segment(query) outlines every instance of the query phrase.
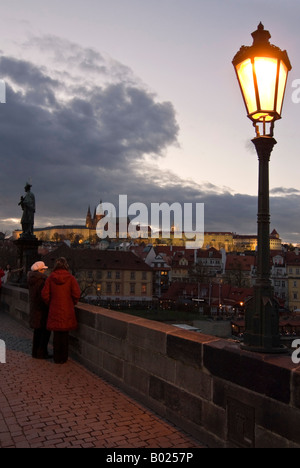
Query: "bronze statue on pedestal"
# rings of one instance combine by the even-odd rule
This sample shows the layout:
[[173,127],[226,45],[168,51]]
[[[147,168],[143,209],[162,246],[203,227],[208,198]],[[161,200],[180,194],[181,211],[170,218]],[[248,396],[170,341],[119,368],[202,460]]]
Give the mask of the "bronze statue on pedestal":
[[21,197],[19,204],[23,211],[23,215],[21,220],[22,228],[23,234],[22,232],[21,238],[26,238],[24,239],[35,237],[33,233],[34,222],[35,206],[35,197],[31,190],[32,185],[27,182],[24,189],[25,189],[26,195]]

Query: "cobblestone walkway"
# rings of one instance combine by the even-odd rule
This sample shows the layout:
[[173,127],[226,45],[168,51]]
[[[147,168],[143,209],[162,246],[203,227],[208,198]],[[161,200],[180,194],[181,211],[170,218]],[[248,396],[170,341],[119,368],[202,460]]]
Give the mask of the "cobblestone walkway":
[[9,317],[0,312],[0,339],[6,342],[6,364],[0,364],[0,448],[119,448],[200,448],[201,444],[185,433],[133,400],[117,389],[91,373],[77,363],[71,360],[66,365],[56,365],[51,361],[32,360],[31,355],[31,345],[32,333]]

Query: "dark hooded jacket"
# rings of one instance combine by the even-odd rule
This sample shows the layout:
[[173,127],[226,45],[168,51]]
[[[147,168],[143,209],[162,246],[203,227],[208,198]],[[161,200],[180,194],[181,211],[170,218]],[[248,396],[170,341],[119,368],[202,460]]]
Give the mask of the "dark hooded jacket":
[[51,331],[69,331],[77,328],[77,321],[75,313],[75,306],[80,299],[81,293],[79,286],[74,276],[72,276],[66,269],[57,269],[48,278],[42,291],[42,297],[45,303],[49,305],[49,313],[47,325],[47,329]]
[[42,273],[38,271],[30,271],[27,276],[27,280],[29,291],[30,312],[29,319],[29,324],[31,328],[36,329],[46,328],[48,316],[48,307],[43,300],[41,296],[41,292],[45,284],[47,276]]

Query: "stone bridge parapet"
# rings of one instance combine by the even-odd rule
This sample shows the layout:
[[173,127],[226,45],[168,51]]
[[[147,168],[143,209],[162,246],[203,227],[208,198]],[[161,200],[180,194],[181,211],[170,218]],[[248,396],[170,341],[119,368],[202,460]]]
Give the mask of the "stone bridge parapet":
[[[172,326],[101,308],[80,303],[77,308],[79,329],[70,336],[71,350],[73,357],[93,372],[117,386],[140,402],[212,447],[273,448],[300,448],[300,365],[294,364],[290,355],[262,355],[241,350],[237,343],[198,333],[178,329]],[[28,326],[28,291],[11,286],[3,286],[0,309]]]

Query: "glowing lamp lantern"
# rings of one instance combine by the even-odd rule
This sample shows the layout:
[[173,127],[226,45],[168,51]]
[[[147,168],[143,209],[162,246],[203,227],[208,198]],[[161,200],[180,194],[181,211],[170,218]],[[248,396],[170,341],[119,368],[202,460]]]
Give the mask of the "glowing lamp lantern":
[[263,122],[264,134],[265,134],[266,123],[271,123],[271,137],[273,134],[274,122],[281,118],[282,109],[287,80],[288,73],[292,68],[286,51],[283,51],[269,42],[271,36],[269,32],[265,30],[261,22],[257,30],[252,33],[253,41],[253,46],[242,46],[234,58],[233,63],[247,111],[247,115],[253,122],[258,132],[258,124]]

